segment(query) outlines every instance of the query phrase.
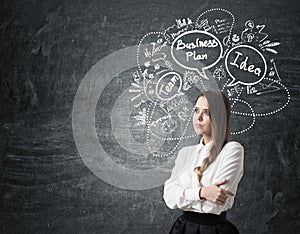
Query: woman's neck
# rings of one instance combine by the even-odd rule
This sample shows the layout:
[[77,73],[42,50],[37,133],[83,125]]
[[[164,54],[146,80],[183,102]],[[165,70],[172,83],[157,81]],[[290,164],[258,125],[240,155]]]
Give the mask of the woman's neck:
[[202,141],[203,145],[206,145],[209,141],[210,143],[211,137],[207,135],[203,135],[203,143]]

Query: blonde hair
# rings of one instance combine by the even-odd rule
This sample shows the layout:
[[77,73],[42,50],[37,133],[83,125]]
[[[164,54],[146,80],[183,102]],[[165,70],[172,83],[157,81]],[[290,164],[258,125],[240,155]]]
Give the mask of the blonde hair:
[[204,171],[208,168],[210,164],[214,162],[220,152],[225,144],[229,141],[230,133],[230,103],[228,98],[220,91],[206,91],[198,96],[197,100],[202,96],[206,98],[209,106],[210,111],[211,131],[211,140],[213,143],[209,152],[209,156],[204,159],[201,166],[198,166],[193,170],[197,173],[200,186],[204,186],[201,183],[202,176]]

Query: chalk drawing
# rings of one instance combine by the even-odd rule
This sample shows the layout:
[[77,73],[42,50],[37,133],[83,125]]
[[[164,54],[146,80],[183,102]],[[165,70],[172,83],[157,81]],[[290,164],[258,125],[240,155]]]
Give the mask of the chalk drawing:
[[[222,90],[230,99],[232,110],[232,135],[246,134],[250,130],[255,128],[257,118],[274,115],[288,106],[291,99],[289,91],[283,83],[284,79],[279,74],[276,64],[276,57],[280,52],[280,41],[270,38],[268,31],[268,26],[252,19],[248,19],[241,30],[235,26],[236,20],[233,13],[225,9],[213,8],[203,12],[195,19],[188,17],[175,19],[173,24],[160,31],[146,33],[136,46],[128,47],[107,56],[94,65],[85,76],[78,89],[73,103],[72,118],[72,124],[73,134],[77,149],[84,162],[91,171],[102,180],[119,188],[135,190],[142,190],[161,186],[169,175],[169,171],[156,167],[143,170],[127,168],[115,162],[106,151],[98,137],[97,130],[104,139],[114,138],[115,142],[111,147],[117,147],[132,154],[164,160],[164,167],[172,168],[173,160],[165,160],[174,156],[180,147],[182,142],[196,140],[198,136],[194,133],[191,121],[193,113],[193,101],[190,93],[198,93],[211,89]],[[107,89],[109,82],[119,93],[114,95],[116,99],[111,107],[110,129],[106,128],[101,129],[101,125],[95,120],[97,104],[100,99],[105,105],[110,104],[110,100],[101,100],[101,94]],[[123,72],[131,70],[128,79],[121,79]],[[270,105],[262,106],[261,99],[269,100]],[[274,91],[281,102],[273,101]]]

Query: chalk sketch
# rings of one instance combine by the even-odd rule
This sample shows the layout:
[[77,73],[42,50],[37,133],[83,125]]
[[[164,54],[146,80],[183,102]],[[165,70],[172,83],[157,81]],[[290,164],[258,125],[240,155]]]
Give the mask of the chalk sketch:
[[[152,59],[142,70],[139,61],[143,54],[138,50],[138,62],[141,76],[144,81],[144,87],[146,95],[154,104],[153,106],[161,105],[168,105],[168,101],[176,97],[184,97],[192,87],[200,85],[202,90],[208,90],[207,80],[214,79],[222,91],[229,96],[232,103],[232,113],[237,122],[240,117],[245,118],[252,117],[247,121],[240,121],[243,126],[233,127],[231,134],[235,135],[244,133],[255,126],[255,118],[274,114],[287,106],[290,101],[290,95],[288,89],[283,85],[276,66],[275,58],[269,56],[278,54],[277,47],[281,42],[271,40],[266,30],[266,25],[257,23],[249,18],[244,24],[244,28],[240,32],[235,30],[235,16],[227,9],[214,8],[206,11],[199,15],[195,21],[191,18],[175,19],[175,24],[168,27],[162,32],[150,32],[140,41],[140,45],[146,41],[154,47],[145,50],[144,55]],[[279,92],[282,99],[281,104],[274,104],[263,108],[259,106],[261,97],[268,98],[268,94]],[[165,121],[169,121],[162,125],[170,126],[173,132],[178,131],[179,122],[175,123],[172,117],[167,117],[170,113],[166,111]],[[158,70],[149,66],[154,65],[153,55],[160,54],[160,62]],[[183,106],[183,111],[187,115],[188,111],[187,106]],[[150,127],[149,134],[157,135]],[[150,77],[149,71],[156,73]],[[184,69],[178,72],[178,66]],[[247,97],[252,97],[250,103]],[[257,97],[253,102],[253,95]],[[162,85],[160,81],[166,81]],[[149,113],[154,111],[153,107]],[[211,76],[206,75],[207,71]],[[163,71],[159,70],[164,67]]]
[[[172,167],[172,160],[167,160],[174,156],[184,141],[199,140],[193,130],[192,121],[194,100],[199,93],[209,89],[215,89],[222,90],[230,99],[232,111],[232,135],[244,134],[255,126],[258,118],[272,115],[284,109],[290,102],[289,90],[283,85],[284,77],[280,76],[276,63],[276,56],[280,51],[280,42],[270,39],[267,30],[267,25],[258,23],[251,19],[247,19],[242,30],[235,29],[235,17],[229,10],[214,8],[201,13],[195,20],[191,18],[180,18],[174,19],[175,23],[159,32],[149,32],[143,36],[138,45],[123,49],[112,54],[99,61],[85,76],[75,96],[72,115],[73,133],[77,148],[84,162],[93,173],[106,182],[121,188],[137,190],[153,188],[161,185],[169,175],[168,170],[163,170],[159,167],[139,169],[127,168],[116,163],[111,157],[102,142],[99,136],[106,138],[112,137],[116,147],[134,155],[164,160],[164,168]],[[110,119],[106,117],[105,122],[111,128],[99,129],[95,116],[98,102],[110,82],[121,89],[114,99],[110,112]],[[124,86],[124,80],[114,78],[129,70],[131,71],[127,80],[128,86]],[[270,100],[270,105],[261,106],[261,98]],[[282,101],[273,102],[274,96]]]

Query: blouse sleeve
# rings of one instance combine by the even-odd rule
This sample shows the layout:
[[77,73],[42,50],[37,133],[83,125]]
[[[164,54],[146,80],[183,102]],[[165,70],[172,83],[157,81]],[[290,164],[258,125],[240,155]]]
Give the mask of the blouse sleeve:
[[[235,142],[229,142],[224,150],[223,158],[218,168],[214,177],[212,184],[225,179],[228,181],[219,187],[230,191],[235,194],[236,194],[238,184],[242,177],[243,173],[244,151],[243,147],[239,143]],[[229,196],[224,206],[205,200],[202,204],[202,208],[205,213],[213,213],[218,214],[222,211],[232,207],[233,203],[234,197]]]
[[178,209],[191,208],[198,204],[199,206],[201,201],[199,197],[199,187],[191,188],[193,187],[185,187],[181,185],[179,177],[184,170],[184,166],[188,165],[190,163],[184,162],[186,161],[184,155],[183,150],[184,149],[180,150],[177,157],[175,161],[175,165],[172,170],[171,177],[165,182],[164,187],[164,193],[163,197],[166,204],[169,208],[173,209],[180,208]]

